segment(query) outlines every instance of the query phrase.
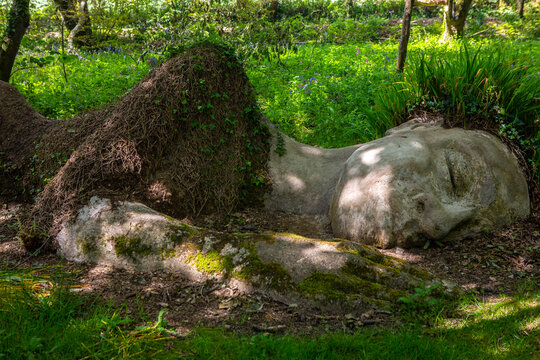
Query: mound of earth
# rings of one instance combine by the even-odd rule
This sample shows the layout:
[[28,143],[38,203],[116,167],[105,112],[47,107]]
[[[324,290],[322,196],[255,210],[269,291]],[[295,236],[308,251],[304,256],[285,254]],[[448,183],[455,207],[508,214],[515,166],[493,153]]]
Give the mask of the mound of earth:
[[2,136],[0,136],[0,196],[12,198],[23,192],[22,179],[25,175],[28,164],[28,159],[32,158],[35,143],[38,142],[42,134],[48,131],[51,127],[55,127],[54,122],[47,119],[35,111],[27,102],[17,89],[6,82],[0,81],[0,127]]
[[[233,53],[226,48],[215,44],[204,44],[194,46],[156,68],[117,103],[104,110],[61,122],[51,131],[43,131],[51,121],[37,115],[14,89],[5,83],[1,85],[10,90],[10,99],[21,103],[26,110],[17,116],[2,117],[1,130],[15,128],[14,134],[22,133],[31,125],[36,136],[29,137],[20,158],[27,159],[33,153],[35,159],[54,157],[56,166],[46,167],[38,160],[40,168],[27,171],[26,176],[46,177],[48,182],[34,205],[29,222],[37,224],[37,228],[53,236],[58,232],[60,223],[67,219],[93,196],[102,195],[115,199],[131,199],[141,201],[169,214],[181,217],[206,212],[227,213],[244,201],[258,202],[264,191],[269,134],[261,118],[251,85],[241,65]],[[12,159],[14,151],[9,145],[9,141],[2,141],[2,149],[6,154],[7,166],[17,163]],[[36,120],[29,124],[22,115]],[[68,140],[57,134],[70,135]]]

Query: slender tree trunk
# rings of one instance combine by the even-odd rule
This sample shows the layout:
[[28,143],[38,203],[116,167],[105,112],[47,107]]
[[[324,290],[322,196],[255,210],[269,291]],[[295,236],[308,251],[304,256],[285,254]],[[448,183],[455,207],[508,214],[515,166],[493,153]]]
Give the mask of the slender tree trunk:
[[518,13],[520,18],[523,18],[524,12],[524,4],[525,0],[516,0],[516,9]]
[[414,0],[406,0],[405,5],[402,24],[402,28],[401,35],[398,52],[397,65],[397,71],[402,72],[404,67],[407,53],[407,48],[410,35],[411,20],[412,14],[412,9],[414,5]]
[[472,4],[473,0],[464,0],[458,15],[457,18],[456,29],[458,37],[462,37],[464,33],[464,30],[467,17]]
[[11,75],[12,68],[21,42],[30,23],[29,0],[13,0],[12,6],[8,18],[6,26],[0,46],[0,80],[8,82]]
[[[83,46],[91,46],[92,42],[92,36],[91,23],[88,8],[88,2],[85,0],[78,1],[74,0],[53,0],[56,8],[59,12],[67,29],[72,37],[73,44],[78,47]],[[71,34],[75,30],[72,36]]]
[[[78,53],[75,47],[74,43],[75,39],[81,37],[81,32],[84,32],[86,37],[87,31],[84,30],[84,27],[89,25],[89,18],[87,2],[86,0],[81,0],[79,4],[79,10],[78,21],[76,25],[70,32],[68,36],[67,42],[68,52],[72,54],[76,54],[81,57]],[[83,42],[88,45],[89,43],[88,39],[84,39]]]
[[461,7],[458,14],[456,16],[456,4],[455,0],[448,0],[445,6],[443,23],[444,27],[443,37],[443,41],[447,41],[455,37],[462,37],[464,33],[464,29],[469,10],[472,4],[473,0],[463,0]]
[[443,41],[448,41],[454,37],[455,33],[454,8],[454,0],[448,0],[444,7],[443,24]]

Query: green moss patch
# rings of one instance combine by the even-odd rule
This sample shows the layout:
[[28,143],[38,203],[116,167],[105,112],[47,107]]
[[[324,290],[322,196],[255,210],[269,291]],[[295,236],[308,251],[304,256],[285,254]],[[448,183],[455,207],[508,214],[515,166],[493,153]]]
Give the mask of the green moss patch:
[[114,237],[111,239],[114,243],[115,252],[117,256],[126,256],[134,259],[138,256],[148,255],[152,253],[152,247],[149,245],[144,243],[141,238],[136,237],[132,238],[129,238],[123,235],[122,236]]
[[371,282],[352,275],[325,273],[314,273],[305,279],[298,285],[298,289],[303,293],[314,297],[318,295],[331,300],[349,300],[356,297],[377,299],[395,302],[398,298],[407,294],[405,291],[396,290],[380,284]]
[[83,238],[85,239],[80,239],[78,240],[80,244],[81,248],[81,251],[83,255],[88,255],[96,251],[98,247],[97,246],[96,241],[97,240],[93,239]]
[[172,241],[175,245],[182,244],[183,242],[192,240],[196,235],[200,233],[197,229],[185,223],[176,223],[178,224],[171,225],[168,233],[167,234],[167,238]]
[[193,255],[188,258],[187,262],[193,264],[198,271],[211,274],[218,274],[216,273],[226,274],[230,273],[233,267],[231,258],[227,256],[222,256],[216,251],[210,251],[205,254],[199,252]]
[[284,269],[282,265],[275,263],[263,263],[256,254],[250,254],[244,266],[239,270],[234,272],[233,276],[240,279],[251,280],[259,285],[265,286],[277,290],[287,290],[293,289],[294,285],[290,274]]

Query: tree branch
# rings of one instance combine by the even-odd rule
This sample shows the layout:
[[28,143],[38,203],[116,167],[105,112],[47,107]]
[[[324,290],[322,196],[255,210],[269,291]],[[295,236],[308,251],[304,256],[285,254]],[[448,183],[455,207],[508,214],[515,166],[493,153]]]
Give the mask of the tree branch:
[[446,5],[447,1],[448,0],[418,0],[414,2],[416,3],[414,4],[421,6],[430,7],[435,6]]

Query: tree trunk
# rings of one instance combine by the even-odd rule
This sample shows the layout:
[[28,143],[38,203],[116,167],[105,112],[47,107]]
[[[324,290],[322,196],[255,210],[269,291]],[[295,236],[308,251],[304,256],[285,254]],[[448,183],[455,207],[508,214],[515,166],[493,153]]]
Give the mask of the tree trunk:
[[91,46],[92,42],[92,36],[91,23],[88,10],[88,5],[86,0],[81,0],[77,6],[77,1],[73,0],[54,0],[55,6],[59,12],[66,27],[70,34],[74,45],[78,47],[83,46]]
[[516,9],[520,18],[523,18],[524,12],[524,4],[525,0],[516,0]]
[[[79,14],[78,21],[76,25],[70,32],[67,39],[68,47],[68,52],[72,54],[77,54],[80,58],[80,56],[75,48],[74,42],[75,42],[77,38],[80,42],[83,32],[85,37],[88,32],[85,29],[85,27],[89,26],[89,19],[87,1],[85,0],[81,0],[79,4]],[[89,39],[82,39],[83,45],[89,45]],[[91,35],[91,29],[89,29],[90,33]]]
[[457,18],[457,22],[456,27],[457,35],[458,37],[462,37],[464,33],[464,29],[467,17],[472,4],[473,0],[464,0],[458,15]]
[[1,40],[0,53],[0,80],[8,82],[11,75],[12,68],[21,42],[30,23],[29,0],[13,0],[12,7],[9,14],[5,30]]
[[461,8],[456,16],[456,4],[455,0],[447,0],[445,7],[443,23],[444,27],[443,37],[443,41],[448,41],[455,37],[462,37],[464,33],[464,28],[467,16],[471,6],[473,0],[463,0]]
[[423,6],[428,7],[432,7],[436,6],[445,5],[447,0],[417,0],[416,2],[415,0],[415,5]]
[[279,12],[279,0],[272,0],[269,5],[268,9],[270,13],[273,20],[276,21],[278,20]]
[[402,72],[404,67],[407,53],[407,48],[410,35],[410,30],[412,13],[412,9],[414,5],[414,0],[406,0],[405,5],[402,24],[402,28],[400,41],[399,46],[397,62],[397,71]]
[[56,8],[59,12],[64,24],[68,31],[71,31],[76,26],[78,22],[77,15],[77,11],[75,7],[75,4],[73,0],[53,0]]
[[443,24],[443,34],[442,39],[446,42],[453,38],[455,32],[454,9],[454,0],[448,0],[444,7]]

